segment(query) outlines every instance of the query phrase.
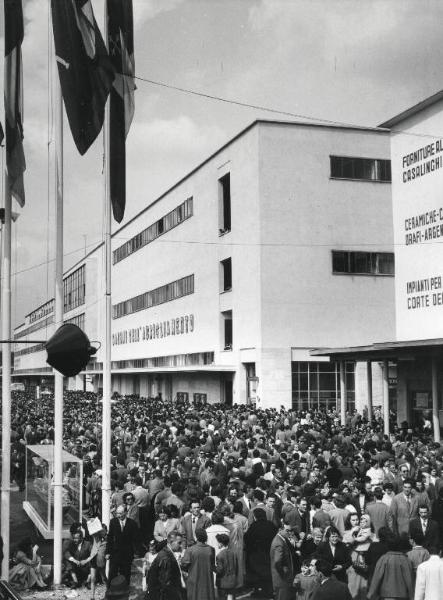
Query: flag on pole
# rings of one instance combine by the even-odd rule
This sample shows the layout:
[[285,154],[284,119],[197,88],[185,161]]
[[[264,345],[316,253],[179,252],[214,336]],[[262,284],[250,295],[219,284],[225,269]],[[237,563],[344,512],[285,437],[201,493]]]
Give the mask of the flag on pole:
[[25,202],[25,196],[23,174],[26,168],[23,146],[23,124],[22,65],[21,45],[24,35],[22,0],[4,0],[5,46],[5,60],[4,64],[5,76],[4,102],[5,106],[6,152],[6,161],[9,185],[11,194],[23,208]]
[[101,34],[95,19],[90,0],[51,0],[52,18],[56,58],[64,103],[73,139],[81,155],[85,154],[100,132],[103,125],[105,104],[114,79],[114,70]]
[[132,0],[107,0],[108,30],[108,45],[110,57],[116,74],[110,96],[110,193],[114,218],[117,222],[121,222],[124,215],[126,200],[126,160],[125,141],[134,115],[134,76],[135,72],[134,53],[133,20]]

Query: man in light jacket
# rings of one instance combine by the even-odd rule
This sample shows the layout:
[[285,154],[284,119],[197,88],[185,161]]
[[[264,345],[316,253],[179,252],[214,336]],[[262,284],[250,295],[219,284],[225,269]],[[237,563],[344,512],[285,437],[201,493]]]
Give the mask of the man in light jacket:
[[428,560],[419,565],[417,569],[417,574],[414,600],[435,600],[441,597],[443,586],[443,560],[440,558],[438,549],[434,547],[430,547],[429,550],[431,556]]

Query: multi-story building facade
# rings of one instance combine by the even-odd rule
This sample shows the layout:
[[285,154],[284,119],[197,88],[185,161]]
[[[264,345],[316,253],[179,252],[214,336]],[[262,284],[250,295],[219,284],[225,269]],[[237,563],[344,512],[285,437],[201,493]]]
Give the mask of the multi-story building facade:
[[[340,391],[338,364],[310,356],[311,348],[365,344],[375,339],[392,339],[395,334],[394,295],[394,266],[390,177],[389,132],[378,129],[264,121],[254,122],[117,231],[112,238],[112,390],[122,393],[202,400],[241,403],[252,401],[263,407],[284,405],[299,408],[336,405]],[[78,323],[92,341],[103,339],[103,244],[65,273],[65,320]],[[44,347],[23,348],[18,340],[52,335],[51,301],[27,316],[25,324],[16,329],[15,377],[29,382],[31,377],[47,377]],[[347,363],[347,390],[349,406],[363,407],[365,400],[366,364]],[[102,350],[81,376],[68,382],[69,387],[100,387]],[[378,370],[373,368],[374,403],[380,393]]]

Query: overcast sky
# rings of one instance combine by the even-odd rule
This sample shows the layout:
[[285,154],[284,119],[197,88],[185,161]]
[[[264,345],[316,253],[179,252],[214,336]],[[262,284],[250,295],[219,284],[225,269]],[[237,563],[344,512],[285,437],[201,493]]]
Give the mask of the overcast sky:
[[[443,88],[443,46],[442,41],[443,1],[431,0],[134,0],[136,73],[141,77],[233,100],[317,118],[369,126],[380,123]],[[52,29],[48,35],[49,9],[47,0],[24,0],[25,36],[23,48],[25,104],[24,125],[27,168],[25,175],[26,205],[14,226],[13,253],[13,323],[21,323],[26,313],[53,296],[52,268],[54,255],[53,234],[53,160],[48,159],[48,147],[52,149],[53,132],[50,110],[48,66],[52,49]],[[135,117],[127,141],[127,205],[125,222],[245,126],[258,117],[279,119],[283,117],[190,95],[137,81]],[[83,158],[79,156],[65,126],[65,269],[73,264],[102,239],[102,142],[100,138]],[[103,0],[92,0],[97,19],[102,24]]]

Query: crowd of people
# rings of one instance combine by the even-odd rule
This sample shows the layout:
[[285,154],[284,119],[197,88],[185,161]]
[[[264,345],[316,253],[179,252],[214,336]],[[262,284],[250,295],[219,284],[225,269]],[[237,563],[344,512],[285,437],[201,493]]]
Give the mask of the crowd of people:
[[[206,405],[197,407],[185,402],[127,397],[115,399],[112,414],[112,517],[108,528],[101,523],[101,412],[95,393],[67,392],[65,397],[64,448],[83,460],[83,493],[88,515],[71,526],[71,539],[64,544],[64,577],[72,588],[90,582],[94,592],[99,577],[108,585],[129,585],[134,556],[143,557],[143,586],[147,599],[194,600],[230,599],[249,593],[278,600],[371,600],[382,599],[427,600],[441,597],[443,577],[443,447],[434,441],[427,419],[418,428],[390,423],[391,435],[385,436],[380,412],[376,410],[372,421],[352,410],[342,426],[336,411],[267,409],[245,406]],[[22,488],[26,478],[23,456],[25,445],[53,443],[53,398],[34,400],[24,392],[15,394],[12,429],[12,475]],[[109,577],[104,567],[109,560]]]

